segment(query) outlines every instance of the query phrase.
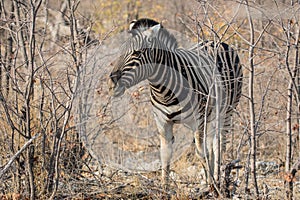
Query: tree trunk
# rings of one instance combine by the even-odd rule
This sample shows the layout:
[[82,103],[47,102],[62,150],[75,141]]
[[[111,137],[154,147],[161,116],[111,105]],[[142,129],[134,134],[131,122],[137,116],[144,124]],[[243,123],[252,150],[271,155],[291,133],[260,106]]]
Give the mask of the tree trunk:
[[[287,113],[287,121],[286,140],[286,156],[285,169],[287,173],[289,173],[291,164],[292,150],[292,116],[291,118],[292,112],[292,103],[293,99],[292,96],[293,94],[292,89],[293,85],[291,80],[288,87],[288,94]],[[293,197],[293,185],[292,181],[289,181],[285,180],[285,184],[287,197],[288,199],[292,199]]]
[[255,45],[254,36],[255,38],[254,31],[254,27],[252,17],[250,12],[249,7],[248,1],[246,1],[246,7],[248,16],[249,26],[250,35],[249,56],[249,70],[250,68],[249,75],[249,87],[248,91],[249,99],[250,124],[250,129],[251,139],[250,146],[251,144],[250,150],[251,148],[251,171],[253,183],[255,189],[255,193],[257,197],[259,196],[259,192],[258,187],[256,175],[256,146],[257,148],[256,141],[256,128],[254,98],[254,73],[255,75],[254,66],[254,49]]

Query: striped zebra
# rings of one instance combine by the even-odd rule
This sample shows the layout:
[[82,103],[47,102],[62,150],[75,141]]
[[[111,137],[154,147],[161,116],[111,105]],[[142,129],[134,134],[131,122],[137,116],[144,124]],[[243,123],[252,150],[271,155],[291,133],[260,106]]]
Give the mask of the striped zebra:
[[159,133],[160,141],[160,149],[162,169],[162,181],[164,186],[168,183],[170,167],[170,160],[172,156],[172,144],[174,140],[173,133],[173,125],[177,123],[184,124],[193,130],[197,152],[201,155],[205,157],[208,162],[209,172],[209,181],[213,177],[217,178],[217,169],[219,164],[215,165],[216,158],[221,156],[222,151],[217,151],[218,142],[223,143],[217,139],[219,134],[222,136],[230,125],[230,119],[234,109],[237,105],[241,94],[242,80],[242,72],[237,53],[231,47],[224,43],[219,44],[219,48],[215,51],[215,44],[211,42],[206,42],[202,44],[198,44],[189,49],[180,48],[175,37],[164,28],[156,21],[149,19],[141,19],[131,23],[129,32],[133,35],[126,43],[122,55],[113,63],[114,67],[110,75],[108,86],[113,96],[120,96],[129,88],[144,80],[148,80],[150,87],[150,100],[152,104],[154,116]]

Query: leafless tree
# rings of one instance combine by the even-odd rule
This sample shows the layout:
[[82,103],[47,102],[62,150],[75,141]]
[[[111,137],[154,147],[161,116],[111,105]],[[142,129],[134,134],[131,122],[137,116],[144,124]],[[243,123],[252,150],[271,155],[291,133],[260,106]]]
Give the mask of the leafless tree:
[[[68,140],[75,142],[74,152],[70,151],[69,156],[83,156],[78,134],[65,140],[67,133],[75,132],[71,117],[72,105],[77,86],[76,78],[82,62],[82,54],[86,49],[85,38],[80,38],[76,12],[79,1],[66,1],[68,12],[66,16],[70,23],[68,40],[70,45],[62,47],[59,42],[48,37],[48,10],[49,2],[41,0],[15,1],[7,1],[3,0],[0,2],[1,8],[1,30],[1,34],[5,36],[1,38],[1,67],[2,71],[0,97],[2,107],[1,112],[6,121],[1,121],[6,138],[9,142],[11,159],[1,173],[1,179],[8,179],[7,174],[11,173],[14,181],[8,183],[15,194],[23,193],[32,199],[42,195],[54,198],[56,194],[62,165],[61,158]],[[54,59],[59,59],[68,65],[59,65]],[[50,46],[54,46],[52,55],[47,54]],[[66,71],[67,73],[58,78],[59,71]],[[38,176],[35,172],[39,169],[44,176]],[[67,54],[66,59],[62,59],[61,54]],[[38,186],[41,179],[44,183]],[[36,140],[36,135],[42,136]],[[25,179],[26,185],[21,181]],[[50,45],[52,40],[55,45]],[[53,68],[52,64],[58,68]]]
[[251,150],[251,171],[253,178],[253,182],[255,190],[256,195],[258,196],[259,194],[257,181],[256,172],[256,153],[257,155],[256,146],[257,148],[256,139],[256,129],[257,131],[256,124],[255,112],[254,103],[254,87],[253,89],[254,83],[254,73],[255,75],[254,66],[254,49],[257,43],[257,41],[255,41],[253,20],[250,12],[249,5],[248,1],[246,1],[246,7],[248,16],[249,28],[250,35],[249,46],[249,68],[250,72],[249,81],[249,98],[249,102],[250,122],[250,128],[251,138],[250,142]]
[[[96,171],[98,166],[86,151],[75,128],[76,124],[73,113],[76,91],[80,85],[81,72],[85,68],[90,32],[95,31],[104,42],[120,30],[125,30],[128,22],[137,17],[148,17],[160,21],[165,20],[164,27],[186,33],[194,42],[207,39],[226,42],[235,46],[238,51],[244,67],[244,85],[243,96],[232,122],[234,126],[230,136],[230,143],[220,165],[222,174],[220,184],[220,195],[229,196],[239,195],[246,198],[282,198],[295,199],[299,197],[297,191],[299,186],[294,182],[298,175],[299,167],[300,126],[299,109],[300,105],[299,52],[299,1],[274,0],[258,1],[178,1],[164,2],[159,0],[147,1],[132,0],[121,3],[119,8],[113,1],[87,1],[69,0],[59,1],[39,0],[0,0],[0,167],[0,198],[60,198],[63,193],[68,193],[68,197],[84,198],[84,195],[102,198],[123,198],[148,197],[152,194],[159,199],[168,196],[159,187],[159,175],[153,173],[137,174],[114,170],[107,176]],[[182,175],[178,167],[173,169],[173,189],[177,191],[176,198],[198,198],[197,186],[202,190],[201,176],[189,177],[188,167],[179,160],[177,164],[188,174]],[[98,118],[99,124],[104,126],[103,130],[115,135],[122,133],[116,124],[116,120],[105,121],[104,117],[110,117],[109,106],[111,99],[105,99],[109,102],[99,109],[103,118]],[[269,172],[261,174],[261,163],[266,164],[274,162],[276,176],[268,176]],[[196,166],[199,161],[190,150],[186,160],[192,160],[189,164]],[[137,89],[136,102],[145,101]],[[282,178],[285,184],[275,186],[274,182],[279,183]],[[100,79],[100,86],[105,88],[105,81]],[[137,189],[136,193],[132,195],[132,189]],[[156,131],[151,127],[147,127],[151,131]],[[284,170],[283,178],[279,175]],[[240,166],[234,166],[239,161]]]
[[[293,121],[298,122],[299,119],[294,120],[294,115],[299,116],[299,102],[300,98],[299,93],[299,88],[298,90],[299,84],[298,82],[299,78],[299,33],[300,35],[299,29],[298,18],[297,14],[293,14],[287,18],[289,19],[281,19],[280,23],[285,36],[286,45],[285,56],[285,63],[289,76],[289,82],[287,90],[288,92],[287,111],[286,144],[286,156],[285,169],[287,176],[285,179],[285,184],[287,196],[288,199],[293,199],[293,180],[288,176],[291,172],[293,170],[292,166],[294,154],[293,151],[293,129],[292,125]],[[296,112],[292,110],[294,110],[294,105],[296,105]],[[293,2],[291,2],[291,6],[295,6]],[[294,131],[298,131],[297,127]],[[295,103],[293,102],[295,98]]]

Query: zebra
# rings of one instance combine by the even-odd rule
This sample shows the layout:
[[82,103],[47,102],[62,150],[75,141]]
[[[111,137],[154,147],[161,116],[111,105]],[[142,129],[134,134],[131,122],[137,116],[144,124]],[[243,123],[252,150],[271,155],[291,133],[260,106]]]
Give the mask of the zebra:
[[[111,95],[117,97],[123,95],[126,89],[131,87],[144,80],[148,80],[150,87],[150,99],[160,139],[160,148],[162,171],[162,184],[166,187],[169,181],[170,162],[172,155],[172,143],[174,142],[173,131],[173,125],[177,123],[181,123],[193,130],[195,143],[198,154],[207,158],[209,169],[209,180],[217,175],[217,166],[215,162],[217,155],[217,132],[230,124],[230,119],[232,114],[238,103],[241,96],[242,80],[242,71],[238,56],[235,50],[228,45],[224,43],[219,44],[221,50],[216,50],[217,56],[213,56],[214,43],[198,44],[189,49],[179,48],[176,38],[158,22],[148,19],[141,19],[131,23],[129,32],[133,35],[126,43],[122,55],[113,63],[114,67],[109,76],[108,85]],[[227,132],[225,128],[221,135]]]

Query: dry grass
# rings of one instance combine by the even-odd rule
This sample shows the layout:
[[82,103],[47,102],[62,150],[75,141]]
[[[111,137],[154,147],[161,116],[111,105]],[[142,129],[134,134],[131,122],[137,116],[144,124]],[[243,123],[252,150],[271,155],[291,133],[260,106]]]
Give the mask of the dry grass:
[[[75,114],[71,117],[68,127],[68,131],[62,143],[59,177],[60,177],[56,199],[201,199],[201,193],[210,189],[205,185],[203,170],[195,152],[190,132],[185,128],[176,125],[175,130],[178,140],[175,157],[172,163],[170,191],[166,192],[162,189],[159,170],[152,172],[127,172],[123,170],[100,165],[101,153],[105,152],[109,154],[114,151],[112,160],[120,165],[126,165],[121,162],[129,158],[128,154],[118,155],[119,151],[137,154],[143,152],[145,156],[152,152],[156,152],[155,156],[148,159],[159,160],[159,142],[155,125],[151,112],[147,87],[145,83],[128,91],[120,110],[125,111],[125,115],[116,121],[115,108],[120,102],[110,100],[106,86],[106,75],[110,72],[106,65],[98,65],[99,73],[92,74],[97,80],[93,86],[95,97],[93,113],[96,117],[87,122],[90,127],[88,134],[88,141],[94,145],[90,153],[78,139],[76,130],[71,128],[77,123]],[[286,195],[284,186],[285,174],[284,168],[286,145],[286,116],[287,88],[289,80],[285,58],[286,46],[285,35],[280,24],[280,20],[275,17],[255,51],[255,101],[257,122],[258,126],[257,137],[258,182],[261,199],[285,199]],[[43,131],[44,135],[36,140],[33,144],[35,148],[34,167],[35,181],[38,199],[45,199],[49,197],[49,192],[45,190],[46,185],[45,181],[49,179],[49,161],[55,148],[54,142],[58,136],[53,132],[52,113],[52,94],[56,95],[57,116],[62,116],[65,107],[57,105],[65,105],[69,97],[65,90],[68,84],[67,75],[74,72],[71,56],[68,52],[70,48],[67,37],[65,41],[58,41],[54,48],[47,46],[44,55],[48,59],[46,64],[50,74],[43,69],[36,74],[34,87],[35,94],[32,100],[32,129],[34,133]],[[233,123],[234,129],[228,136],[227,150],[224,159],[224,164],[239,158],[242,169],[232,171],[232,180],[237,186],[231,188],[236,199],[255,199],[251,176],[249,180],[249,190],[245,191],[247,159],[249,154],[249,117],[247,93],[248,87],[248,45],[230,28],[227,33],[228,41],[238,48],[244,68],[244,81],[243,96],[235,114]],[[0,182],[0,199],[29,199],[28,175],[26,164],[26,151],[21,157],[16,160],[10,170]],[[0,139],[0,169],[6,164],[9,159],[25,142],[24,138],[12,131],[7,121],[7,117],[1,106],[0,121],[1,130]],[[188,29],[196,30],[193,18],[203,23],[203,8],[198,6],[187,6],[183,13],[173,20],[166,22],[165,27],[169,27],[186,32],[196,38]],[[225,4],[219,4],[211,3],[208,15],[215,28],[222,32],[225,23],[234,13],[228,4],[234,4],[233,8],[237,8],[233,1]],[[90,9],[89,4],[86,0],[80,8],[80,20],[85,21],[84,15],[91,16],[91,21],[110,17],[101,15],[100,9]],[[13,93],[6,100],[12,113],[20,114],[24,100],[21,94]],[[293,115],[293,159],[299,156],[298,112],[294,104],[295,111]],[[156,1],[159,8],[154,8],[147,14],[147,8],[142,6],[143,16],[152,16],[161,19],[171,16],[167,11],[163,13],[165,3]],[[249,38],[247,21],[241,13],[233,25],[245,39]],[[22,69],[21,60],[17,62],[20,89],[24,90],[27,69]],[[46,88],[44,114],[44,120],[40,122],[41,83],[45,83]],[[256,36],[260,33],[265,22],[255,13]],[[300,179],[296,174],[294,193],[294,199],[300,199]],[[118,19],[122,30],[126,15],[120,14]],[[205,37],[210,38],[212,34],[208,27],[203,26]],[[104,32],[109,32],[96,27],[93,31],[99,31],[99,38],[104,38]],[[110,30],[115,24],[110,19],[106,19],[106,25]],[[14,120],[20,129],[22,124],[16,114]],[[176,10],[181,6],[172,4],[172,17]],[[295,57],[293,50],[288,61],[292,64]],[[20,181],[15,180],[15,173],[19,173]],[[179,135],[187,138],[184,145]],[[92,127],[99,131],[95,137]],[[58,125],[62,124],[64,118],[60,118]],[[53,82],[54,89],[50,92],[50,87]],[[1,47],[0,53],[4,52],[6,48]],[[224,11],[226,18],[219,15]],[[202,199],[215,198],[211,195]],[[292,25],[298,24],[293,18]],[[270,16],[274,18],[274,12],[270,12]],[[51,41],[51,37],[47,36],[47,42]],[[283,19],[282,23],[287,23],[287,19]],[[51,0],[51,7],[56,8]],[[146,5],[153,4],[149,1]],[[104,136],[108,141],[103,140]]]

